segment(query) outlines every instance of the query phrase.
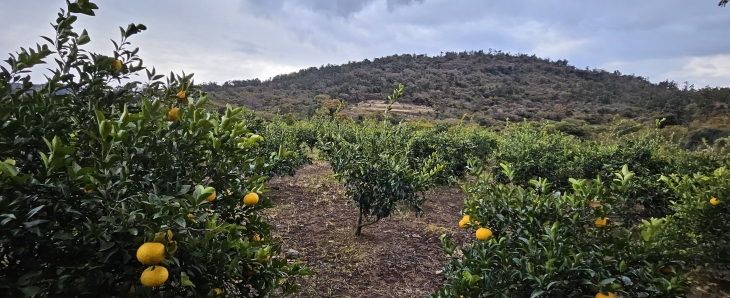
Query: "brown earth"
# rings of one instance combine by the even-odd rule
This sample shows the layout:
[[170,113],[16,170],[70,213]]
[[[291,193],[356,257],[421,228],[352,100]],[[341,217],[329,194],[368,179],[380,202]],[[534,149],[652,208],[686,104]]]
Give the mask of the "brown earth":
[[[429,107],[405,103],[397,102],[392,105],[391,112],[396,114],[409,121],[416,120],[422,118],[432,118],[435,112],[433,108]],[[387,109],[387,103],[382,100],[369,100],[360,102],[348,107],[342,111],[342,113],[354,118],[358,115],[362,115],[366,116],[376,114],[381,114]]]
[[[326,162],[316,162],[298,171],[295,176],[272,179],[268,184],[270,190],[268,194],[275,206],[266,212],[274,229],[274,236],[284,238],[283,250],[294,249],[300,253],[300,258],[312,271],[313,275],[300,278],[301,290],[295,297],[425,297],[444,283],[440,272],[447,257],[440,248],[440,234],[449,234],[460,244],[472,237],[471,233],[458,227],[459,215],[465,196],[459,188],[438,189],[427,193],[423,218],[418,218],[407,209],[402,208],[389,217],[373,225],[364,227],[362,237],[354,237],[354,225],[357,218],[357,208],[346,198],[343,186],[334,179],[332,170]],[[690,298],[711,297],[730,297],[726,274],[705,273],[700,275],[701,286],[694,286]]]

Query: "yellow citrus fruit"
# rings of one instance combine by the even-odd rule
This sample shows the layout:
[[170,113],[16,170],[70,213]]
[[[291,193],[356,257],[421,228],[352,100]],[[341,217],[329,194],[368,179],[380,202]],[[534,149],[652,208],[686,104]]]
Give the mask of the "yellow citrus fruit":
[[480,228],[476,231],[475,235],[478,240],[483,241],[491,237],[492,235],[492,231],[486,228]]
[[711,205],[715,206],[720,204],[720,200],[714,197],[712,197],[709,202],[710,202]]
[[464,215],[462,219],[460,220],[459,225],[462,228],[468,228],[468,225],[470,221],[470,216],[468,215]]
[[243,202],[245,206],[253,206],[257,204],[259,200],[259,197],[257,193],[249,193],[244,197]]
[[141,276],[140,280],[143,286],[150,287],[154,287],[159,286],[165,283],[168,278],[168,271],[165,267],[159,266],[151,266],[144,270]]
[[179,91],[176,95],[178,97],[176,98],[182,99],[186,98],[186,91],[184,90]]
[[269,261],[270,260],[270,256],[266,256],[268,257],[264,258],[257,260],[257,261],[261,263],[265,263]]
[[[169,240],[171,240],[173,236],[173,232],[170,230],[166,231],[168,232],[160,232],[156,233],[154,238],[154,242],[161,243],[165,243]],[[167,239],[166,237],[167,234]]]
[[93,189],[86,189],[83,191],[87,194],[91,194],[93,191]]
[[118,70],[122,67],[122,63],[119,59],[115,60],[114,65],[114,69]]
[[211,202],[214,200],[215,200],[216,196],[216,192],[214,191],[212,194],[205,199],[206,201]]
[[255,235],[252,237],[252,241],[256,242],[260,242],[264,241],[264,238],[259,236],[260,235]]
[[596,294],[595,298],[616,298],[616,297],[613,293],[609,292],[607,293],[609,294],[604,294],[600,292]]
[[138,261],[145,265],[155,265],[162,261],[165,257],[165,248],[164,244],[155,242],[147,242],[139,247],[136,254]]
[[189,213],[187,216],[189,220],[190,220],[194,223],[197,223],[197,221],[194,216],[193,214]]
[[178,115],[179,108],[172,108],[168,114],[168,120],[171,121],[177,121],[180,119]]
[[216,294],[217,295],[223,294],[221,293],[223,292],[222,289],[219,288],[215,288],[213,289]]
[[596,219],[594,223],[597,228],[602,228],[606,226],[608,218],[604,217],[605,218],[600,218]]

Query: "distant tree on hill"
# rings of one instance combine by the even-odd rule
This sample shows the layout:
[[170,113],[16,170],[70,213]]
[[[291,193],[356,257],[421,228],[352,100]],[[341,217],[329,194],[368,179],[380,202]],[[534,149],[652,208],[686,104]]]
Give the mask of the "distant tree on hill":
[[729,0],[721,0],[718,5],[722,7],[725,7],[727,4]]

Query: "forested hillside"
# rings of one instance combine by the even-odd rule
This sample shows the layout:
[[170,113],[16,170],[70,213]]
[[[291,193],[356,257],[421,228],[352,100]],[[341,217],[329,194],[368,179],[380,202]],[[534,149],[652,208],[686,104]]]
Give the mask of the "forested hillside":
[[666,124],[687,124],[699,118],[727,113],[730,102],[730,88],[696,88],[688,83],[680,84],[668,80],[655,85],[646,78],[632,74],[623,74],[618,71],[610,72],[599,69],[582,69],[571,66],[567,60],[551,60],[529,55],[490,51],[448,52],[432,57],[424,55],[396,55],[340,65],[329,65],[304,69],[295,73],[279,75],[269,80],[232,80],[222,84],[210,83],[203,85],[204,90],[209,91],[213,100],[248,106],[255,110],[306,117],[315,113],[325,99],[331,98],[344,100],[350,106],[363,101],[384,99],[396,83],[403,83],[406,87],[402,102],[431,108],[429,112],[421,113],[424,119],[459,119],[465,114],[484,125],[495,124],[508,118],[512,121],[549,119],[555,121],[563,120],[593,124],[600,124],[617,114],[625,118],[634,118],[640,121],[652,121],[656,117],[667,117]]

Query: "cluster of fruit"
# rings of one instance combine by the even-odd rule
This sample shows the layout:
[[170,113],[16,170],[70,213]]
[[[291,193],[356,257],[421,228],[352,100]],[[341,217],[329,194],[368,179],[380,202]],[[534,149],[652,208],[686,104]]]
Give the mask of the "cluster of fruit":
[[480,223],[477,221],[472,221],[469,215],[465,215],[459,223],[460,227],[465,229],[471,227],[469,226],[473,226],[478,227],[475,233],[475,237],[480,241],[484,241],[491,237],[493,235],[491,230],[487,228],[481,227]]
[[153,242],[146,242],[139,247],[136,254],[138,261],[144,265],[148,265],[150,266],[143,271],[140,280],[143,286],[152,287],[160,286],[166,282],[168,278],[168,272],[167,268],[157,265],[167,257],[172,256],[177,250],[177,242],[172,240],[173,238],[173,232],[169,230],[166,232],[160,232],[156,233]]

